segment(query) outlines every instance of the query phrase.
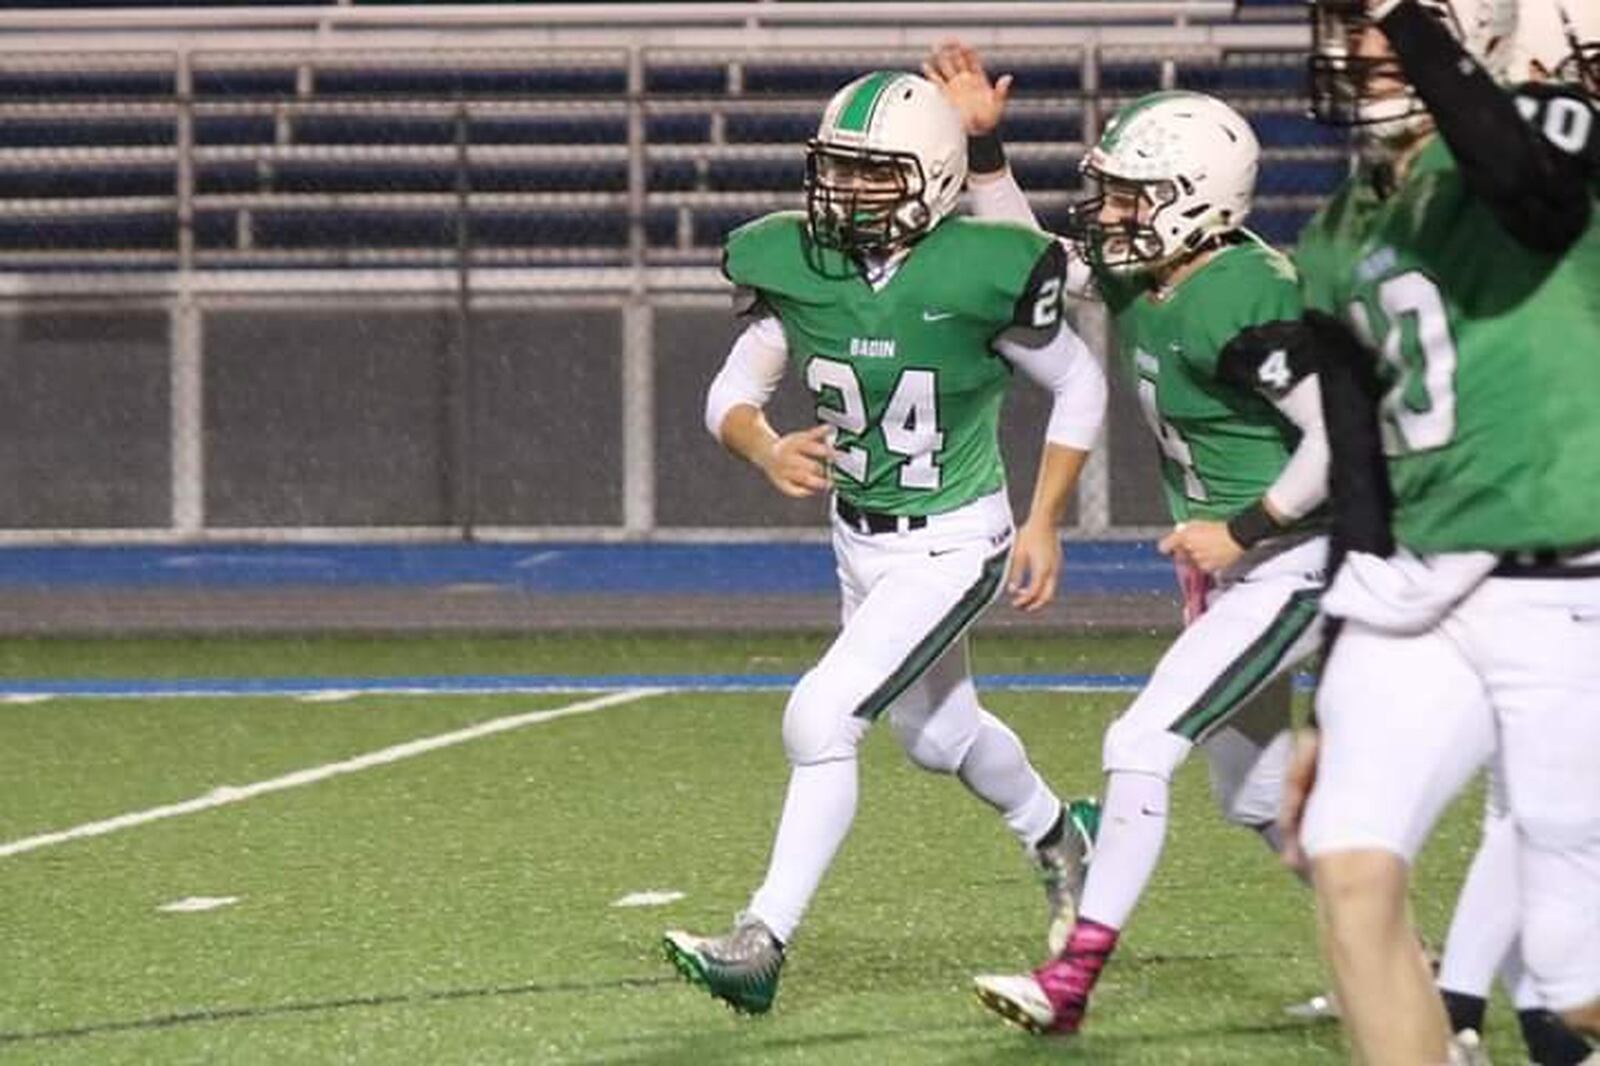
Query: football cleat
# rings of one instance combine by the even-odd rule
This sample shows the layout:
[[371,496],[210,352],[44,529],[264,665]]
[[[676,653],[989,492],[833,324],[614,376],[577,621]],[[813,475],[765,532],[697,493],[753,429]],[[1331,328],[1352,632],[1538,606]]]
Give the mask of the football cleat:
[[1478,1034],[1475,1030],[1467,1029],[1454,1034],[1450,1039],[1448,1066],[1491,1066],[1491,1062]]
[[1044,991],[1032,975],[981,975],[974,978],[974,992],[982,1004],[1008,1022],[1035,1034],[1048,1034],[1054,1031],[1055,1011]]
[[1091,920],[1084,920],[1075,927],[1064,952],[1027,975],[985,975],[975,978],[975,991],[981,1003],[1007,1021],[1037,1034],[1072,1035],[1081,1027],[1091,993],[1118,940],[1118,931]]
[[702,937],[679,930],[668,931],[662,940],[665,956],[683,977],[740,1013],[761,1014],[769,1010],[775,997],[785,954],[784,946],[764,923],[750,915],[740,915],[729,933],[719,937]]
[[1090,798],[1069,801],[1062,809],[1062,833],[1054,844],[1033,848],[1033,859],[1044,887],[1049,914],[1047,945],[1051,955],[1058,955],[1063,949],[1075,923],[1089,864],[1092,859],[1101,813],[1098,802]]
[[1339,1005],[1332,992],[1315,995],[1306,1000],[1291,1004],[1284,1008],[1284,1013],[1292,1018],[1305,1021],[1337,1020],[1340,1016]]

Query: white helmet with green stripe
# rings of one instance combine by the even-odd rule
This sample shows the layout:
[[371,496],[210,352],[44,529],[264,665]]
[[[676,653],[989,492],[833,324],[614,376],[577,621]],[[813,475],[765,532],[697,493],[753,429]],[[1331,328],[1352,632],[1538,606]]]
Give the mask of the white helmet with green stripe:
[[1195,92],[1169,91],[1147,95],[1127,106],[1109,122],[1098,144],[1087,154],[1082,167],[1085,176],[1098,187],[1096,196],[1075,208],[1092,260],[1112,271],[1129,273],[1163,267],[1198,252],[1213,239],[1241,227],[1250,213],[1259,160],[1259,144],[1249,124],[1238,112],[1214,97]]
[[924,235],[956,208],[967,174],[966,135],[960,116],[935,85],[917,75],[880,70],[857,78],[835,94],[828,104],[815,138],[809,142],[805,186],[811,235],[820,244],[856,255],[883,255],[906,246]]

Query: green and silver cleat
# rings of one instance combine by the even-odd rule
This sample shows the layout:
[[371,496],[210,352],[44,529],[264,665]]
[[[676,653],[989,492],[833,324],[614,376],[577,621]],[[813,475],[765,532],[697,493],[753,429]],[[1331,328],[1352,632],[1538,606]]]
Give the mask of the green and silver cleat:
[[1059,954],[1064,948],[1076,920],[1089,864],[1092,858],[1101,815],[1100,805],[1092,798],[1071,800],[1063,806],[1063,829],[1060,839],[1052,845],[1033,849],[1033,857],[1045,890],[1049,914],[1047,944],[1051,956]]
[[719,937],[703,937],[679,930],[668,931],[662,940],[666,957],[687,981],[704,989],[739,1013],[762,1014],[769,1010],[775,997],[785,955],[784,946],[762,922],[753,917],[741,915],[730,933]]

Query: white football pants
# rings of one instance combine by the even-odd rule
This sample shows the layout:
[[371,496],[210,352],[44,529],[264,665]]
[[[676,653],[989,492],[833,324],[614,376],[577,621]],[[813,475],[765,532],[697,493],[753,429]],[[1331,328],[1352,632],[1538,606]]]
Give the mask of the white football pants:
[[1321,630],[1317,607],[1326,556],[1326,538],[1316,536],[1250,566],[1212,592],[1205,611],[1188,625],[1158,663],[1148,683],[1125,712],[1107,729],[1102,760],[1106,772],[1146,773],[1168,780],[1196,743],[1201,745],[1210,763],[1213,793],[1225,817],[1241,825],[1262,826],[1275,821],[1288,754],[1289,690],[1287,683],[1272,684],[1315,651]]
[[1343,850],[1380,849],[1412,861],[1444,808],[1486,760],[1492,757],[1518,832],[1523,958],[1547,1007],[1560,1011],[1600,998],[1600,703],[1600,580],[1489,577],[1433,628],[1415,636],[1393,635],[1346,620],[1325,669],[1316,701],[1322,736],[1317,779],[1302,825],[1302,842],[1313,857]]
[[856,749],[871,724],[884,714],[911,760],[926,770],[957,775],[968,789],[998,811],[1020,843],[1031,845],[1046,833],[1060,813],[1060,801],[1032,766],[1017,736],[981,707],[969,672],[964,633],[1002,589],[1012,545],[1011,515],[1004,494],[997,493],[951,512],[930,517],[924,527],[868,534],[834,517],[834,543],[842,592],[843,628],[821,660],[796,684],[785,711],[782,736],[793,771],[767,874],[747,908],[785,942],[791,938],[853,820],[857,796]]

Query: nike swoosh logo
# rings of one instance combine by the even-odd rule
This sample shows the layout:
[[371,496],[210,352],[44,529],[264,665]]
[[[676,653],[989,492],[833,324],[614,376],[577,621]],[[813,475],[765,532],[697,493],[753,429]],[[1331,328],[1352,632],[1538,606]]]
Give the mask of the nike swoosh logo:
[[934,550],[929,550],[927,554],[931,557],[936,557],[946,555],[961,550],[960,548],[948,548],[950,549]]
[[923,310],[922,315],[923,322],[936,322],[955,317],[955,312]]

